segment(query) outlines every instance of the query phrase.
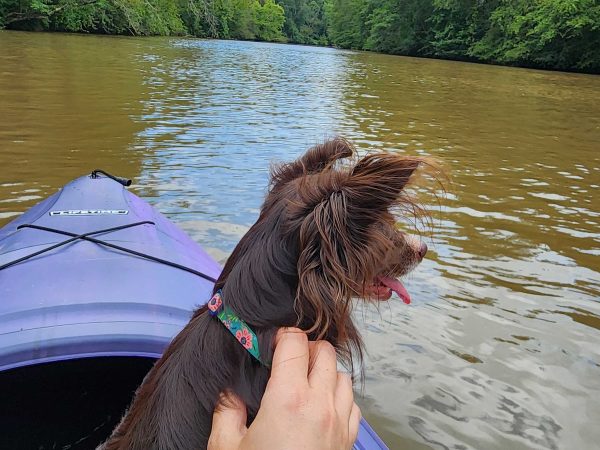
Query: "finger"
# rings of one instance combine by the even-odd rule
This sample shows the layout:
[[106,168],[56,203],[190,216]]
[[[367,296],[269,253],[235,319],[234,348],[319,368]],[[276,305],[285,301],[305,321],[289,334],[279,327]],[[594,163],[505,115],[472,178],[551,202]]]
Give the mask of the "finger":
[[221,395],[214,412],[211,432],[208,444],[208,450],[237,450],[243,437],[247,431],[246,425],[247,415],[246,407],[242,400],[233,393],[229,392]]
[[337,356],[334,348],[328,341],[318,341],[314,346],[310,353],[311,363],[310,365],[311,369],[308,375],[308,381],[310,386],[315,389],[333,394],[335,393],[337,378]]
[[275,379],[279,383],[298,385],[306,384],[309,364],[309,352],[308,339],[305,333],[301,330],[297,328],[281,328],[276,335],[271,374],[271,379]]
[[335,395],[335,408],[343,424],[349,419],[354,403],[352,379],[349,374],[338,372],[337,377],[337,381]]
[[349,435],[348,433],[349,440],[349,444],[348,448],[352,448],[352,446],[355,442],[358,436],[359,427],[362,416],[360,409],[354,402],[351,412],[348,424],[349,428]]

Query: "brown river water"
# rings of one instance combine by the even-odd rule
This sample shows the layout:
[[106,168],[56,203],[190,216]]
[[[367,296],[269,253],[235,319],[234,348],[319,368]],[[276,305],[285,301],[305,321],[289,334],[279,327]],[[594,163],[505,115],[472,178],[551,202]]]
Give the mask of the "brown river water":
[[352,139],[362,151],[378,149],[438,157],[453,176],[448,194],[437,202],[426,191],[421,195],[433,215],[433,229],[420,227],[430,248],[427,258],[404,282],[414,301],[408,307],[396,298],[380,307],[359,307],[356,316],[368,348],[365,386],[356,390],[364,415],[392,449],[600,449],[600,77],[400,57],[301,46],[171,38],[137,38],[0,32],[0,227],[72,179],[98,168],[135,179],[132,189],[181,226],[219,260],[224,261],[246,229],[253,223],[265,191],[269,162],[292,159],[323,137],[339,134]]

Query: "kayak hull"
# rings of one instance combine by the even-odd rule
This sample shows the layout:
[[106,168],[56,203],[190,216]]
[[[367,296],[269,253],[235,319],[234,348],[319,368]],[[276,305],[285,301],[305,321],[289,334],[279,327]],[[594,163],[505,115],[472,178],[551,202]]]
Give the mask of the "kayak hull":
[[[101,355],[159,356],[170,341],[189,320],[191,311],[210,298],[213,282],[191,273],[91,242],[76,240],[70,243],[0,271],[0,370],[38,363]],[[22,227],[28,225],[46,227],[78,235],[140,222],[146,223],[112,232],[93,235],[96,239],[176,263],[217,279],[221,268],[198,244],[144,201],[129,192],[120,184],[108,178],[83,177],[74,181],[0,230],[0,266],[69,239],[64,234]]]

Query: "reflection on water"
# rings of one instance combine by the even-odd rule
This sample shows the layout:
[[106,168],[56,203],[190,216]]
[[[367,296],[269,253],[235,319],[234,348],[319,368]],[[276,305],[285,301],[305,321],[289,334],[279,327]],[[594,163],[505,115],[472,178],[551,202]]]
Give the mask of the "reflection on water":
[[222,261],[256,217],[265,189],[270,162],[293,158],[314,142],[337,133],[353,139],[361,149],[378,148],[442,158],[452,172],[451,193],[438,204],[424,192],[435,223],[428,257],[406,282],[415,302],[411,307],[394,300],[376,309],[358,305],[357,316],[369,349],[362,410],[391,448],[482,449],[592,448],[600,438],[600,302],[600,77],[535,71],[272,44],[176,39],[145,39],[2,32],[0,44],[0,225],[22,212],[72,178],[97,167],[135,178],[134,191],[152,202]]

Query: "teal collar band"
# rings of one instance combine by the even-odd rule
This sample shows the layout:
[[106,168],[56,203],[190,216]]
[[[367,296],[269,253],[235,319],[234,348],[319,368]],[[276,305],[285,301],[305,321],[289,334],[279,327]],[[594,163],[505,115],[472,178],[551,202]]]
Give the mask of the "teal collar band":
[[218,290],[210,300],[207,305],[210,314],[217,317],[243,347],[258,361],[268,368],[270,366],[261,360],[257,336],[250,326],[237,316],[233,310],[223,304],[221,290]]

